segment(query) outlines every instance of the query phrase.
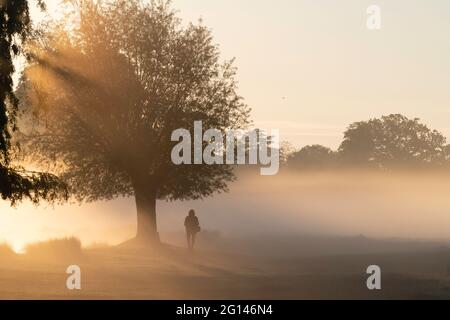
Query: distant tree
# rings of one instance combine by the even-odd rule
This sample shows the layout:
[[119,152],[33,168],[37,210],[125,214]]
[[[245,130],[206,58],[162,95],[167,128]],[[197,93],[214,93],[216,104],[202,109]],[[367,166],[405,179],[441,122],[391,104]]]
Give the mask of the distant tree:
[[310,145],[304,147],[300,150],[291,154],[287,159],[287,163],[288,167],[293,168],[303,168],[307,169],[328,167],[335,163],[335,153],[330,149],[321,145]]
[[[19,102],[13,90],[13,75],[15,71],[13,59],[22,53],[22,47],[30,32],[30,20],[27,0],[2,0],[0,4],[0,194],[2,199],[11,201],[12,205],[26,197],[35,203],[42,199],[51,201],[67,197],[67,191],[64,184],[51,174],[29,171],[19,166],[12,164],[11,157],[13,146],[11,142],[11,133],[17,129],[16,120]],[[38,2],[43,9],[43,3],[38,1]]]
[[44,37],[38,38],[32,47],[34,57],[39,62],[27,68],[22,86],[35,116],[41,123],[26,133],[28,150],[41,165],[54,165],[53,169],[69,184],[71,192],[81,201],[93,201],[134,195],[137,209],[137,239],[157,241],[156,200],[199,199],[227,189],[227,183],[235,179],[230,165],[174,165],[171,161],[171,149],[178,142],[171,142],[171,135],[174,129],[184,128],[193,133],[194,120],[202,120],[204,128],[216,128],[220,130],[244,128],[250,111],[236,91],[235,72],[232,61],[220,63],[218,46],[214,44],[209,30],[201,24],[183,26],[166,1],[154,1],[119,0],[112,2],[79,1],[77,9],[79,25],[72,30],[54,28],[47,31]]
[[339,148],[339,154],[343,161],[348,164],[365,165],[370,164],[375,166],[386,167],[412,165],[421,165],[430,164],[439,165],[445,162],[446,154],[445,149],[446,139],[442,134],[435,130],[431,130],[418,119],[411,119],[399,114],[392,114],[378,119],[372,119],[368,121],[356,122],[350,125],[344,134],[344,139]]
[[443,151],[445,159],[445,162],[448,166],[450,163],[450,144],[446,144],[443,149]]
[[295,152],[295,148],[294,147],[290,142],[286,141],[282,141],[280,144],[279,152],[280,162],[282,165],[286,165],[291,155]]

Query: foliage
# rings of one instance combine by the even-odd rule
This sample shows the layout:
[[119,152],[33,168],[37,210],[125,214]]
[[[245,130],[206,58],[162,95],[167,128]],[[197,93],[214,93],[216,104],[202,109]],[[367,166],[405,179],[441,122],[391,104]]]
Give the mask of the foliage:
[[291,154],[288,158],[287,162],[289,167],[294,168],[317,168],[328,167],[332,165],[335,161],[336,156],[334,152],[330,149],[326,147],[319,145],[310,145],[304,147],[300,150]]
[[[52,201],[67,197],[67,188],[56,176],[47,173],[31,172],[26,170],[11,163],[11,151],[13,147],[11,143],[11,133],[17,130],[17,114],[19,101],[13,91],[13,75],[15,71],[13,59],[22,52],[22,47],[30,32],[30,20],[27,0],[6,0],[0,2],[0,194],[2,199],[11,201],[12,205],[26,197],[36,203],[41,199]],[[39,2],[40,7],[44,7],[43,3]]]
[[446,142],[446,138],[438,131],[429,129],[426,125],[422,124],[418,118],[411,119],[399,114],[392,114],[381,118],[351,123],[344,133],[344,138],[337,152],[334,152],[328,148],[319,145],[307,146],[297,152],[291,154],[288,160],[288,166],[292,168],[299,168],[349,166],[358,166],[380,168],[386,168],[420,166],[442,166],[448,163],[450,150]]
[[429,129],[426,125],[420,123],[419,119],[409,119],[402,115],[398,114],[391,114],[391,115],[363,122],[358,122],[351,124],[344,134],[344,140],[339,148],[339,152],[344,160],[349,163],[370,163],[380,167],[386,167],[411,165],[430,164],[438,165],[443,164],[445,157],[444,153],[446,141],[445,137],[437,131]]
[[119,1],[106,4],[83,1],[78,5],[79,27],[68,31],[55,28],[37,40],[32,48],[35,59],[39,62],[29,67],[23,84],[34,113],[40,122],[28,136],[30,149],[41,163],[49,165],[57,159],[62,165],[59,172],[71,187],[71,191],[81,200],[91,201],[133,194],[136,186],[145,180],[148,187],[153,185],[158,198],[175,199],[194,199],[210,195],[215,191],[226,190],[226,183],[233,179],[232,168],[227,166],[193,165],[176,166],[171,163],[170,153],[174,144],[171,140],[171,132],[179,127],[193,131],[194,120],[202,120],[204,126],[225,130],[242,127],[247,123],[248,109],[236,92],[235,71],[231,61],[220,63],[218,46],[214,44],[209,30],[201,24],[184,27],[166,2]]

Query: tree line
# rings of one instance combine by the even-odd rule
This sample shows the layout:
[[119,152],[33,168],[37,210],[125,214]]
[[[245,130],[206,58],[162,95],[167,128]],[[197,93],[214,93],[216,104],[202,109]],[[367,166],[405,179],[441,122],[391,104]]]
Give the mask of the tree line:
[[297,151],[289,154],[286,163],[287,167],[295,169],[311,169],[344,167],[348,166],[355,167],[380,168],[389,169],[407,167],[441,167],[450,165],[450,147],[447,143],[444,135],[438,131],[430,129],[417,118],[410,119],[400,114],[393,114],[354,123],[349,125],[344,133],[343,140],[336,151],[321,145],[308,145]]

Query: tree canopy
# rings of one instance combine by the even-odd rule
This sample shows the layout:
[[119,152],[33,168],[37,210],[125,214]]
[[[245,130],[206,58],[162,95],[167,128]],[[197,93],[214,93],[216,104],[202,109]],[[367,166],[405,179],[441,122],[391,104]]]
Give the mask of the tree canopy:
[[383,117],[357,122],[350,124],[344,134],[344,138],[337,151],[333,152],[328,148],[321,146],[308,146],[292,154],[288,160],[288,166],[297,168],[304,167],[355,166],[360,166],[382,168],[388,168],[414,166],[441,166],[449,163],[449,148],[446,144],[446,139],[439,131],[430,129],[417,118],[411,119],[399,114],[392,114]]
[[[30,32],[30,22],[28,4],[28,0],[5,0],[0,2],[0,194],[3,200],[9,200],[13,204],[25,198],[29,199],[35,203],[42,199],[51,201],[67,197],[66,186],[56,176],[46,173],[32,172],[12,163],[11,158],[11,153],[14,146],[11,142],[11,133],[18,129],[16,121],[19,101],[14,92],[13,83],[13,75],[15,71],[14,58],[22,53],[22,47]],[[43,8],[43,2],[38,2]]]
[[69,30],[54,26],[36,39],[31,47],[36,62],[27,68],[21,88],[38,124],[26,133],[28,150],[39,163],[49,166],[68,183],[71,191],[79,200],[91,201],[135,195],[138,214],[138,237],[155,237],[156,231],[155,199],[198,199],[227,189],[227,183],[235,179],[230,165],[174,165],[171,161],[171,149],[177,143],[171,142],[171,134],[175,129],[184,128],[193,133],[194,121],[202,120],[204,127],[224,130],[246,127],[249,110],[238,93],[232,61],[220,62],[218,45],[214,44],[210,31],[201,23],[184,26],[166,1],[117,0],[106,3],[81,0],[76,8],[78,24]]
[[351,163],[370,163],[382,167],[428,164],[442,164],[445,160],[445,151],[446,138],[438,131],[429,129],[426,125],[422,124],[418,118],[411,119],[399,114],[393,114],[379,118],[351,124],[345,132],[343,141],[339,148],[339,152],[345,161]]
[[335,161],[335,153],[329,148],[325,147],[321,145],[310,145],[304,147],[297,152],[292,153],[287,160],[289,167],[294,168],[317,168],[328,167],[332,165]]

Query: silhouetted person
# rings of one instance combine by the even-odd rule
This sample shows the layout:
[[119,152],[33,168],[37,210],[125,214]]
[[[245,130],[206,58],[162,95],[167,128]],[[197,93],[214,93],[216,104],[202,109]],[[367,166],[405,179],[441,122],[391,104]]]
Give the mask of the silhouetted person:
[[185,219],[184,226],[185,224],[187,240],[188,248],[192,250],[194,247],[196,234],[200,231],[200,228],[199,221],[193,209],[191,209],[188,215]]

